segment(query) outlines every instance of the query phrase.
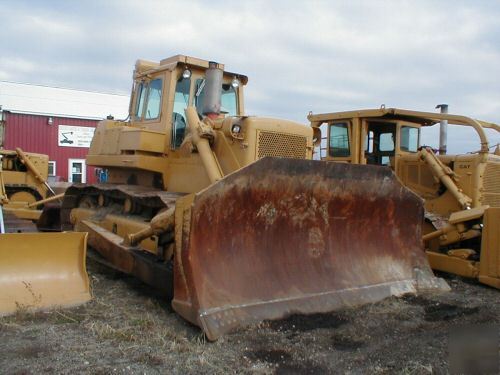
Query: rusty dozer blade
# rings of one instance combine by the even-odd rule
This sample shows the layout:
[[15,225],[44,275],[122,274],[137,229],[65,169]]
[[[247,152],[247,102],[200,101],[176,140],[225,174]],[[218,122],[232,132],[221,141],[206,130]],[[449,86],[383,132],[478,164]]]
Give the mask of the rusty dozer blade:
[[85,265],[86,245],[87,233],[71,232],[73,233],[9,233],[0,235],[0,316],[22,311],[38,311],[52,308],[76,306],[87,301],[91,298],[88,278]]
[[176,221],[183,221],[182,246],[177,245],[174,272],[174,293],[173,308],[185,318],[200,326],[211,341],[236,327],[267,319],[279,319],[295,313],[305,314],[331,311],[335,309],[377,301],[390,296],[416,292],[423,289],[443,291],[449,289],[444,281],[433,276],[424,252],[421,237],[421,224],[423,220],[423,201],[400,184],[389,168],[292,159],[264,158],[228,176],[194,196],[182,198],[176,202]]

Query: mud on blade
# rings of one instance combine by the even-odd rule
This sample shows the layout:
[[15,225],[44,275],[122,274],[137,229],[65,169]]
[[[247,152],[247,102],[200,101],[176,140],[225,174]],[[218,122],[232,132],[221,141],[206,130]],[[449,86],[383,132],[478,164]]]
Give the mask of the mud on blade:
[[264,158],[232,174],[198,194],[191,201],[177,201],[176,220],[184,220],[181,246],[178,237],[175,270],[174,310],[203,329],[211,340],[236,327],[265,319],[278,319],[294,313],[326,312],[342,307],[376,301],[389,296],[415,292],[419,286],[438,289],[444,287],[432,275],[421,243],[421,223],[423,219],[423,205],[421,199],[402,186],[388,168],[288,159]]

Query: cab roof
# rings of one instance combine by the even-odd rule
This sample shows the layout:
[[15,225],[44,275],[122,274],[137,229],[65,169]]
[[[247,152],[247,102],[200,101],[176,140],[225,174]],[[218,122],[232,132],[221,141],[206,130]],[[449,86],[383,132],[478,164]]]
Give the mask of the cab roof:
[[424,126],[431,126],[443,120],[447,120],[455,124],[462,125],[471,125],[471,123],[476,123],[480,125],[484,128],[491,128],[500,131],[500,126],[496,124],[479,120],[475,120],[465,116],[428,112],[416,111],[394,108],[383,108],[376,109],[368,109],[351,111],[337,112],[321,114],[309,114],[308,119],[314,128],[326,122],[336,120],[354,118],[367,118],[409,121]]
[[[135,78],[160,71],[167,70],[172,71],[176,69],[178,65],[196,69],[207,69],[209,66],[209,61],[198,58],[182,55],[181,54],[169,57],[162,60],[159,63],[140,59],[136,61],[134,74]],[[248,81],[248,77],[241,74],[224,71],[224,75],[229,76],[236,76],[244,86]],[[224,70],[224,64],[218,63],[218,67]]]

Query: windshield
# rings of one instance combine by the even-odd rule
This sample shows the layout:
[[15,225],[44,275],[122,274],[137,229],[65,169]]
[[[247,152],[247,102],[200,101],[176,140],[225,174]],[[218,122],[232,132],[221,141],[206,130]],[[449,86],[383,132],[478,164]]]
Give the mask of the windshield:
[[174,104],[172,118],[172,133],[171,148],[174,149],[178,148],[182,143],[184,139],[186,131],[186,126],[185,109],[187,108],[189,101],[189,95],[191,79],[188,79],[181,78],[177,81],[174,99]]
[[190,79],[184,79],[182,78],[177,81],[174,99],[174,103],[173,112],[177,113],[183,117],[185,116],[185,110],[189,104]]

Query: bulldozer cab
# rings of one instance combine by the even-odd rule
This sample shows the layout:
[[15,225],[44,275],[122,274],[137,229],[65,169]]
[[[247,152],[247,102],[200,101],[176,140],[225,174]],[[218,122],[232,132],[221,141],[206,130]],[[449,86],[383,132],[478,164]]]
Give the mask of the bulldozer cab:
[[395,169],[399,157],[409,154],[416,153],[420,145],[420,124],[407,121],[374,119],[368,118],[350,118],[350,119],[326,121],[320,124],[327,135],[323,140],[322,159],[334,161],[385,166]]
[[[208,62],[190,57],[178,55],[164,60],[158,64],[141,60],[137,61],[134,74],[134,86],[131,101],[131,111],[132,125],[146,126],[148,129],[165,130],[168,138],[169,149],[173,151],[179,149],[187,132],[187,122],[185,111],[188,106],[194,106],[202,117],[204,99],[206,92],[206,70],[208,66]],[[224,72],[221,88],[221,116],[242,116],[244,112],[243,95],[243,87],[247,82],[247,77],[237,73]],[[225,67],[221,64],[216,64],[222,69]]]

